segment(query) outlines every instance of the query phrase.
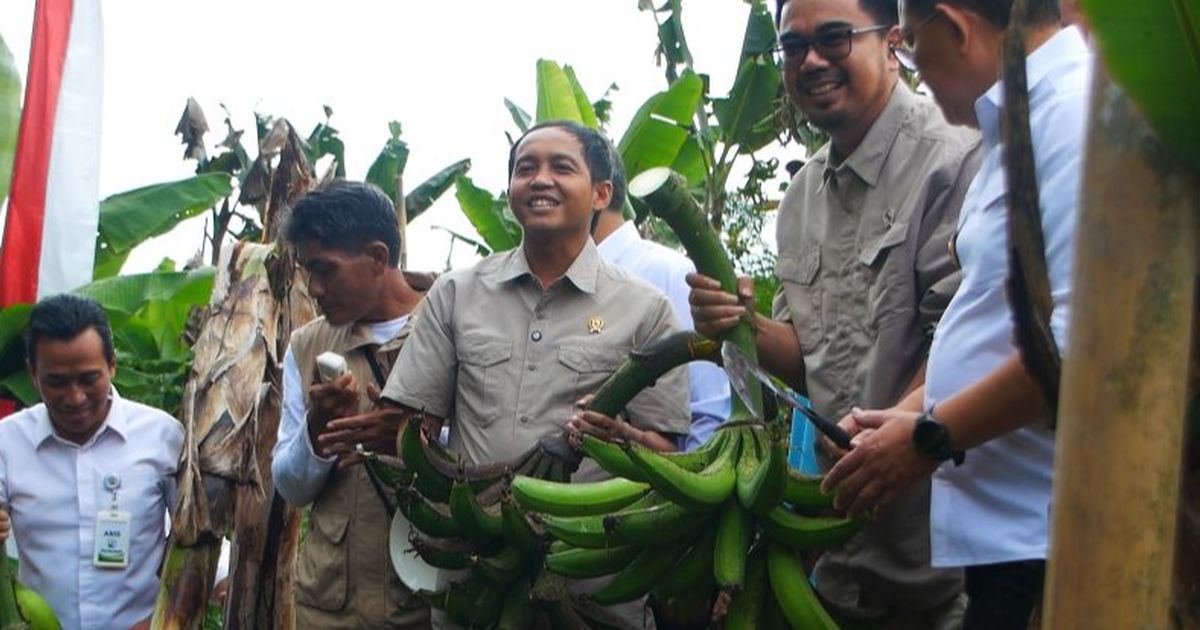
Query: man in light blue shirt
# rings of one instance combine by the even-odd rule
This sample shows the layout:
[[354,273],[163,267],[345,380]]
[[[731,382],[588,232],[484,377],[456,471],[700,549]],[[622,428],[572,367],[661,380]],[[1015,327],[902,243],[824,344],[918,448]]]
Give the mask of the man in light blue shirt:
[[[623,209],[627,195],[626,174],[619,154],[613,149],[613,187],[612,200],[607,208],[598,213],[594,222],[593,237],[603,260],[627,271],[665,294],[684,329],[694,328],[688,299],[689,290],[685,275],[696,271],[692,261],[679,252],[641,237],[634,223],[625,219]],[[723,369],[708,361],[697,361],[689,364],[688,373],[691,425],[681,450],[694,450],[705,443],[730,413],[730,386]]]
[[[980,128],[985,144],[985,160],[963,203],[955,247],[963,268],[962,282],[934,334],[925,385],[891,410],[856,412],[842,424],[852,432],[863,431],[857,446],[830,472],[825,484],[838,492],[837,506],[857,515],[885,505],[903,489],[932,475],[931,526],[932,561],[935,566],[966,568],[966,589],[969,599],[964,628],[1025,628],[1041,596],[1047,547],[1055,436],[1043,425],[1047,407],[1040,390],[1022,364],[1014,346],[1012,316],[1004,293],[1008,270],[1006,181],[1000,123],[1003,93],[998,74],[1011,2],[980,3],[967,0],[909,0],[900,2],[904,38],[897,55],[916,64],[949,121]],[[1062,28],[1056,0],[1031,0],[1026,48],[1031,132],[1040,194],[1039,203],[1053,307],[1050,325],[1059,348],[1065,350],[1074,237],[1090,82],[1091,55],[1081,33],[1074,27]]]

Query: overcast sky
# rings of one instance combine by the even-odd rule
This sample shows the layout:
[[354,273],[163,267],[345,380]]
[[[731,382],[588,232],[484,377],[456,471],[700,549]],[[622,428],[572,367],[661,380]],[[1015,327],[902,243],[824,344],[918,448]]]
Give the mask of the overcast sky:
[[[410,188],[453,161],[470,157],[475,182],[496,193],[505,187],[506,132],[516,129],[502,101],[507,96],[533,113],[535,106],[535,61],[542,57],[572,65],[589,97],[597,99],[612,82],[618,83],[610,131],[617,139],[643,100],[666,87],[662,69],[655,66],[656,29],[650,13],[637,11],[638,0],[466,0],[460,1],[368,0],[104,0],[105,76],[100,196],[192,175],[194,163],[181,161],[182,147],[172,133],[189,95],[201,102],[212,130],[209,147],[223,136],[223,102],[253,142],[253,111],[288,117],[304,136],[323,118],[322,105],[330,105],[345,145],[348,177],[360,180],[387,138],[387,121],[400,120],[411,151],[405,181]],[[732,84],[748,8],[743,0],[685,0],[683,20],[698,72],[711,74],[713,94],[724,94]],[[430,227],[440,225],[471,234],[451,191],[410,228],[410,268],[442,268],[451,237]],[[151,269],[166,255],[182,263],[199,247],[202,217],[135,251],[124,272]],[[35,0],[0,1],[0,31],[24,77]],[[471,261],[472,253],[459,244],[455,264]]]

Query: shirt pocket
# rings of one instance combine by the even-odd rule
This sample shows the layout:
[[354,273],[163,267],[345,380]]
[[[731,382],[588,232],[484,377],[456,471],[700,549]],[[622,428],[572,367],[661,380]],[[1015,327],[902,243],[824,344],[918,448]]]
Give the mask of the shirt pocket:
[[861,248],[858,258],[861,265],[856,276],[861,283],[857,294],[866,296],[868,319],[856,318],[866,326],[867,321],[877,331],[881,318],[911,312],[913,268],[906,258],[904,245],[908,237],[908,221],[895,222],[881,235],[869,241]]
[[507,395],[502,386],[505,382],[504,376],[512,357],[512,340],[490,337],[466,337],[456,345],[458,362],[457,389],[460,403],[455,412],[457,420],[483,427],[489,426],[508,409]]
[[823,295],[818,282],[821,266],[821,253],[818,245],[812,244],[796,251],[782,252],[777,261],[776,272],[781,282],[792,324],[797,333],[802,351],[806,353],[813,349],[823,341],[824,331],[822,306],[823,302]]
[[570,400],[565,401],[568,405],[563,422],[570,416],[570,407],[582,396],[595,393],[600,387],[628,358],[629,348],[588,343],[570,344],[559,345],[558,358],[560,363],[567,368],[567,375],[574,381],[573,396]]
[[309,516],[309,528],[299,555],[297,570],[296,596],[299,603],[316,609],[333,612],[342,610],[347,603],[349,572],[348,568],[349,556],[347,534],[350,516],[325,510],[312,509]]

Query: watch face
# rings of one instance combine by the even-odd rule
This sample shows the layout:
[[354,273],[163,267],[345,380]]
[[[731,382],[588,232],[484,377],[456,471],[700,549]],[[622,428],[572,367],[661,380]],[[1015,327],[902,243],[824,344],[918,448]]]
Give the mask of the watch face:
[[923,454],[937,458],[942,458],[944,454],[946,436],[944,427],[935,421],[922,417],[918,421],[914,429],[913,438],[914,444]]

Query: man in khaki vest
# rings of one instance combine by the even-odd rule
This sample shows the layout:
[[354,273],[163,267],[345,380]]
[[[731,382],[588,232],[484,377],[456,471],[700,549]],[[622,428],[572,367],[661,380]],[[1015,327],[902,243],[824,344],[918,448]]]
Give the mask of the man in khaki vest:
[[[308,194],[296,204],[285,227],[285,238],[296,247],[299,261],[308,274],[308,293],[318,302],[323,316],[294,332],[284,359],[283,410],[272,466],[276,488],[285,499],[298,506],[311,505],[308,531],[299,551],[296,595],[298,628],[428,628],[429,608],[400,582],[390,563],[388,548],[389,517],[361,462],[362,451],[394,451],[396,427],[380,423],[362,432],[354,445],[321,446],[318,439],[329,420],[369,409],[411,327],[411,317],[429,282],[399,270],[400,233],[391,200],[375,186],[353,182],[339,182]],[[316,357],[329,350],[346,359],[348,372],[326,383],[317,373]]]

